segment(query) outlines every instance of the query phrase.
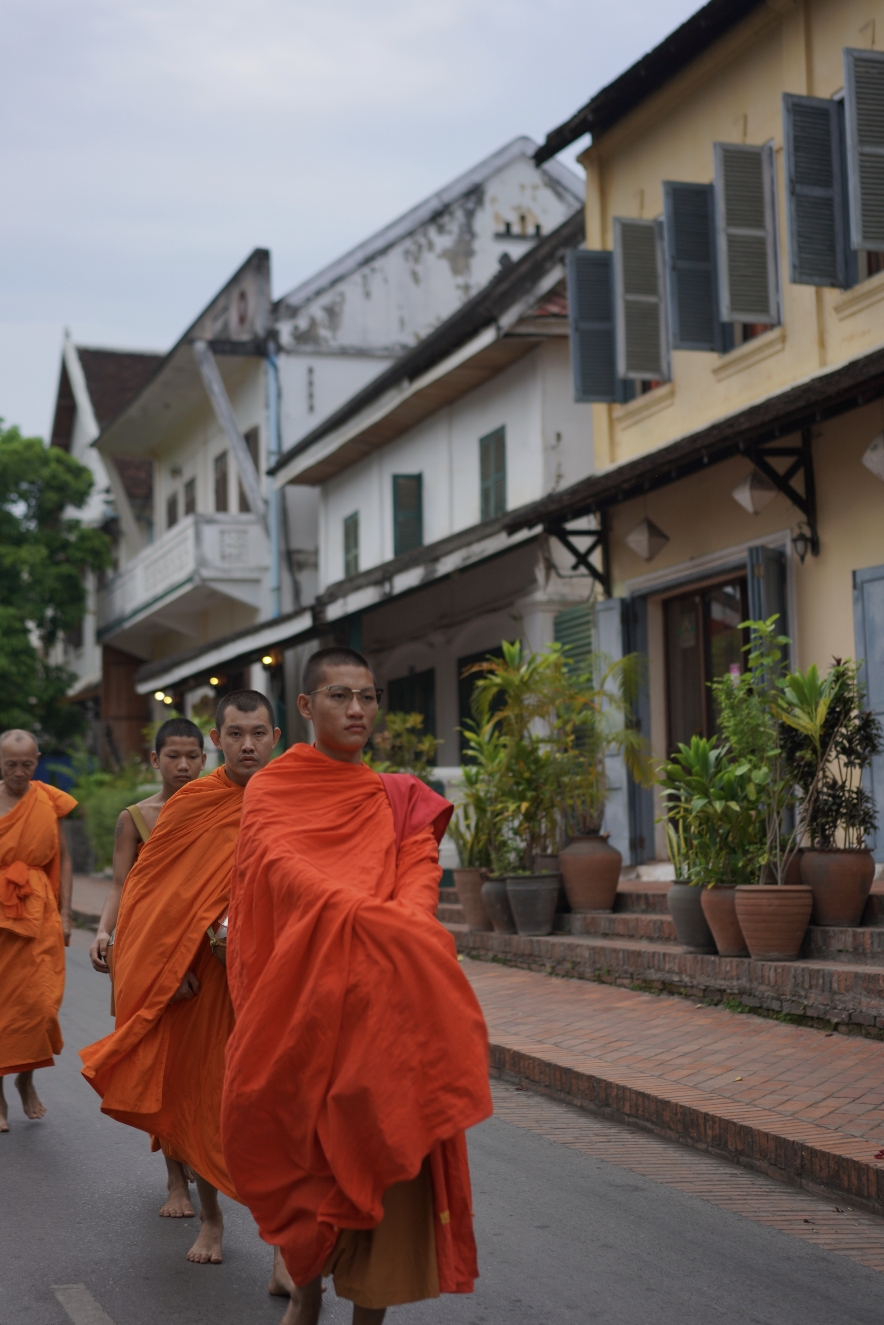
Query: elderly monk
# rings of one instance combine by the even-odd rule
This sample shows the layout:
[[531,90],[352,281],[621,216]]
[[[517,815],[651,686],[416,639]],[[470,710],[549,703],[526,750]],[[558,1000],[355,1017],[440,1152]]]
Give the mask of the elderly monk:
[[28,731],[10,730],[0,736],[0,971],[0,1132],[9,1131],[1,1077],[14,1073],[26,1116],[35,1120],[43,1117],[46,1112],[33,1084],[33,1070],[52,1065],[63,1044],[58,1019],[65,983],[65,948],[70,941],[72,876],[71,862],[60,820],[78,804],[71,795],[33,779],[40,755],[36,740]]
[[165,1152],[188,1164],[195,1174],[200,1200],[201,1231],[187,1257],[191,1262],[219,1264],[222,1260],[223,1219],[217,1191],[238,1199],[220,1148],[220,1112],[226,1043],[234,1022],[224,965],[214,953],[209,934],[225,919],[229,902],[231,873],[245,786],[253,775],[268,762],[280,735],[265,695],[246,690],[233,692],[220,701],[211,738],[224,755],[224,764],[207,776],[181,787],[164,807],[125,884],[116,928],[114,966],[116,1029],[112,1034],[82,1050],[83,1074],[102,1098],[102,1112],[157,1137]]
[[465,1130],[491,1114],[486,1031],[481,1011],[458,962],[453,940],[435,918],[439,884],[438,846],[452,807],[414,777],[374,773],[362,760],[381,696],[367,661],[351,649],[325,649],[308,659],[298,710],[314,725],[315,745],[296,745],[255,778],[247,791],[234,873],[229,924],[229,976],[237,1022],[228,1045],[222,1124],[223,1149],[232,1178],[268,1242],[279,1247],[296,1286],[283,1325],[315,1325],[321,1305],[321,1274],[333,1274],[337,1295],[352,1301],[354,1325],[378,1325],[387,1307],[438,1296],[440,1292],[471,1292],[477,1272]]
[[[115,830],[113,857],[113,882],[104,905],[96,937],[90,949],[90,957],[95,971],[110,973],[106,954],[117,922],[124,884],[143,846],[149,838],[164,805],[181,788],[199,777],[206,763],[203,735],[194,722],[184,718],[172,718],[159,725],[150,757],[151,765],[160,775],[160,789],[152,795],[124,809],[119,815]],[[168,1198],[159,1210],[160,1217],[191,1218],[195,1213],[190,1200],[187,1173],[179,1160],[164,1152],[167,1174]]]

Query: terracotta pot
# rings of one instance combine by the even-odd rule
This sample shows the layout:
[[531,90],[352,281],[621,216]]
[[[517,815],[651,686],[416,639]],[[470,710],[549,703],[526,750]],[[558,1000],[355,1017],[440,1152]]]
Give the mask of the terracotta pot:
[[560,853],[559,859],[566,895],[573,911],[612,911],[622,864],[622,854],[610,845],[605,836],[576,836]]
[[508,898],[518,933],[525,935],[547,935],[552,932],[559,887],[559,876],[553,872],[528,876],[507,876],[506,887]]
[[754,959],[763,960],[794,961],[798,956],[808,924],[813,904],[812,889],[803,885],[743,885],[736,888],[736,913],[750,953]]
[[702,895],[705,891],[702,887],[681,882],[672,883],[667,895],[667,904],[674,923],[678,940],[688,952],[704,954],[714,954],[716,950],[715,942],[702,908]]
[[[799,847],[790,860],[784,881],[785,886],[796,886],[802,884],[801,869],[801,863],[805,850]],[[776,885],[776,878],[770,865],[762,866],[760,882],[765,885]]]
[[713,936],[719,955],[727,957],[740,957],[748,955],[748,949],[736,914],[735,903],[735,887],[715,884],[711,887],[702,889],[701,904],[702,910]]
[[481,890],[485,877],[485,872],[477,868],[460,868],[453,870],[455,886],[468,928],[473,931],[490,931],[493,927],[481,898]]
[[481,886],[481,899],[495,932],[499,933],[512,934],[516,933],[516,926],[507,893],[507,887],[505,878],[488,878]]
[[813,896],[812,924],[822,926],[859,926],[874,877],[875,864],[870,851],[863,849],[832,849],[828,850],[808,850],[804,852],[801,868],[802,882],[812,888]]

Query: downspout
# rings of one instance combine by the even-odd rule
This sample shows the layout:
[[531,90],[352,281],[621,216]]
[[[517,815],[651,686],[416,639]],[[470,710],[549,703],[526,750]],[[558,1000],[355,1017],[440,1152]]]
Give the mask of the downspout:
[[[280,524],[280,494],[271,475],[266,474],[270,548],[270,616],[275,619],[281,615]],[[266,359],[267,371],[268,469],[272,469],[280,457],[281,450],[280,425],[279,376],[275,342],[269,339]]]

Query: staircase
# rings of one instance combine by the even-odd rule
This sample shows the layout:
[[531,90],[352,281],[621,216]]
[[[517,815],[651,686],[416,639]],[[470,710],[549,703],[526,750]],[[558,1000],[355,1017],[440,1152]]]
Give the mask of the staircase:
[[453,889],[446,889],[437,915],[454,936],[459,952],[479,959],[494,960],[548,974],[602,982],[718,1003],[810,1024],[884,1038],[884,880],[876,881],[859,929],[809,928],[798,962],[768,962],[686,953],[678,943],[665,899],[670,883],[659,878],[621,878],[613,912],[557,914],[555,933],[544,938],[469,931]]

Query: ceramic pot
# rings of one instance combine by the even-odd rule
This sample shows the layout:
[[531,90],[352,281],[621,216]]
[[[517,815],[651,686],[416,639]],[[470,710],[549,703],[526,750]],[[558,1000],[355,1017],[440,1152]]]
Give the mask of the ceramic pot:
[[716,884],[709,888],[701,888],[701,908],[711,931],[719,954],[724,957],[742,957],[748,955],[748,949],[736,914],[735,903],[735,887]]
[[622,864],[622,854],[609,844],[606,835],[576,836],[560,853],[559,859],[566,895],[573,911],[610,912],[613,907]]
[[741,885],[736,888],[736,913],[751,956],[758,960],[794,961],[798,956],[810,918],[813,902],[812,888],[802,885]]
[[870,851],[863,849],[832,849],[828,850],[805,850],[801,866],[802,882],[812,888],[813,896],[812,924],[820,926],[859,926],[874,877],[875,864]]
[[[801,869],[801,862],[805,852],[805,848],[799,848],[793,855],[789,863],[784,882],[785,886],[796,886],[802,884]],[[761,871],[760,883],[767,885],[776,885],[776,878],[770,865],[764,865]]]
[[548,935],[552,932],[559,887],[559,875],[551,873],[530,875],[506,876],[506,891],[518,933],[524,935]]
[[513,934],[517,931],[507,892],[507,887],[505,878],[487,878],[481,887],[481,901],[496,933]]
[[490,931],[493,927],[481,898],[481,890],[486,872],[476,868],[460,868],[453,870],[455,886],[460,904],[463,910],[466,923],[470,931]]
[[670,914],[673,920],[678,940],[688,952],[704,954],[714,954],[716,950],[715,942],[702,908],[702,896],[705,890],[701,887],[680,882],[674,882],[667,893],[667,902]]
[[556,913],[570,913],[571,907],[566,895],[560,868],[559,856],[538,854],[534,859],[534,871],[539,874],[552,873],[557,875],[559,879],[559,890],[556,907]]

